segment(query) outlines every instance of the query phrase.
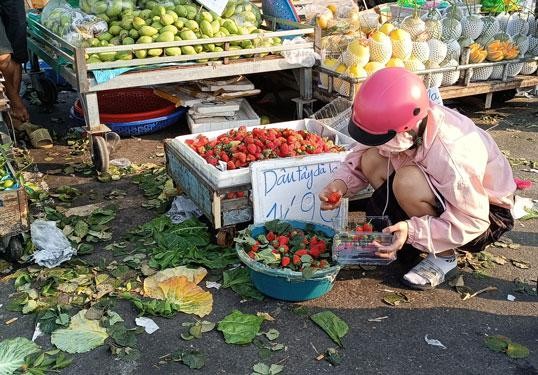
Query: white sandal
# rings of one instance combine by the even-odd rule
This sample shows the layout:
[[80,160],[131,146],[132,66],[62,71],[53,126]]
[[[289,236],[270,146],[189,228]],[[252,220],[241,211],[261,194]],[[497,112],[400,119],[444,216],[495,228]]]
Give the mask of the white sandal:
[[[456,258],[453,259],[454,267],[447,271],[443,270],[440,266],[436,264],[434,256],[430,254],[418,264],[410,270],[402,279],[402,283],[411,288],[421,290],[430,290],[435,288],[444,282],[452,279],[458,275],[458,271]],[[404,277],[412,273],[414,273],[424,279],[429,283],[423,284],[414,283]],[[448,261],[452,262],[452,258]]]

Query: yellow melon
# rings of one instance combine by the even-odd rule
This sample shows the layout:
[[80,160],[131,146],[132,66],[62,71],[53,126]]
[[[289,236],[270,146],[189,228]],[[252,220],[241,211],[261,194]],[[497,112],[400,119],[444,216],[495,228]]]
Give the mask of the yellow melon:
[[373,62],[369,62],[364,68],[368,76],[369,76],[382,69],[386,66],[385,65],[378,62],[377,62],[371,61]]
[[405,67],[404,61],[400,59],[395,57],[393,57],[387,62],[386,67]]

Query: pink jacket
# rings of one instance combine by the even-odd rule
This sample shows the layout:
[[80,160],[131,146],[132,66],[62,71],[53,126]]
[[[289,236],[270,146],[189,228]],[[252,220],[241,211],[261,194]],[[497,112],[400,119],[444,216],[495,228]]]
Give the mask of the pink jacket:
[[[490,135],[478,127],[468,118],[453,110],[433,104],[423,139],[423,144],[415,149],[391,155],[392,165],[395,171],[404,166],[415,165],[421,169],[430,183],[442,197],[445,205],[445,210],[440,217],[427,216],[410,218],[407,222],[409,226],[408,243],[420,250],[433,253],[437,253],[462,246],[486,231],[489,226],[489,205],[492,204],[508,208],[513,207],[513,195],[516,189],[510,165]],[[359,169],[362,153],[370,147],[359,144],[353,149],[337,172],[335,178],[343,180],[349,188],[346,196],[351,196],[368,186],[368,181]]]

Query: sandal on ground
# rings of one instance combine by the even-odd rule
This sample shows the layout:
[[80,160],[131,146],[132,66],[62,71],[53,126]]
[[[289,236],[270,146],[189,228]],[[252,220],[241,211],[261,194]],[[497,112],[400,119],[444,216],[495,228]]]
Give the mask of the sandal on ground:
[[34,148],[43,149],[48,149],[53,147],[53,141],[48,130],[37,125],[27,122],[16,126],[16,130],[25,131],[29,138],[31,143]]
[[444,282],[452,279],[458,275],[457,261],[455,256],[451,257],[441,257],[430,254],[403,276],[402,283],[411,288],[421,290],[430,290],[435,288]]

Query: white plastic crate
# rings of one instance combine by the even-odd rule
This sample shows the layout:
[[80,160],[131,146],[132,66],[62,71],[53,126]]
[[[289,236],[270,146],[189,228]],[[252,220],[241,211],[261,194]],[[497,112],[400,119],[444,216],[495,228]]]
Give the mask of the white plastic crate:
[[260,118],[250,105],[247,100],[242,99],[240,108],[236,115],[224,117],[212,117],[196,120],[189,114],[187,114],[187,121],[191,133],[200,133],[235,128],[241,126],[255,126],[260,125]]
[[[243,168],[226,171],[222,171],[209,164],[191,148],[185,143],[187,140],[196,138],[199,134],[189,134],[191,135],[179,136],[172,140],[170,147],[179,153],[190,165],[194,169],[215,188],[222,189],[236,186],[247,185],[251,183],[251,177],[250,168]],[[273,124],[266,126],[272,128],[288,128],[298,130],[308,130],[325,137],[333,139],[335,143],[349,149],[357,143],[354,140],[315,120],[310,119],[292,121]],[[203,133],[210,140],[228,131],[228,129]],[[349,151],[345,151],[340,153],[334,153],[335,160],[343,160]],[[308,158],[312,156],[297,156],[296,159]],[[273,159],[276,165],[280,159]],[[255,127],[248,127],[247,130],[251,130]]]

